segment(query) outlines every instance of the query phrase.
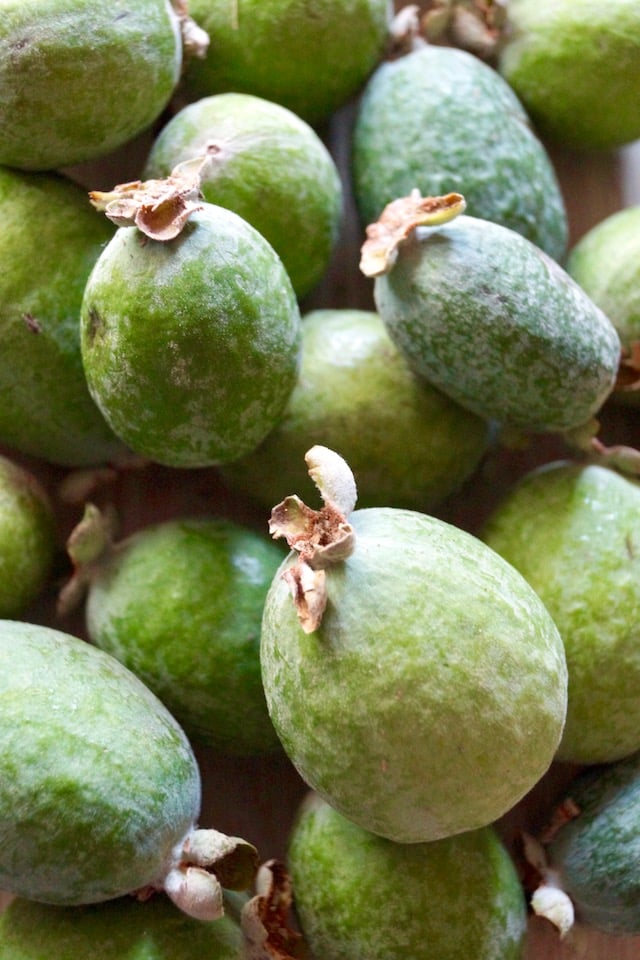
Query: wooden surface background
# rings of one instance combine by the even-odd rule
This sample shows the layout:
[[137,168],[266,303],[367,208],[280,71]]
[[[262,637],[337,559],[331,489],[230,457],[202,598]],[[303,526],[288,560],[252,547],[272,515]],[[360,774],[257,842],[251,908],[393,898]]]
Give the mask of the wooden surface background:
[[[290,821],[306,788],[285,758],[250,761],[217,756],[198,749],[204,784],[204,800],[201,824],[246,837],[258,846],[262,859],[284,856]],[[214,469],[182,471],[152,466],[117,476],[99,494],[114,503],[120,515],[123,534],[154,521],[187,514],[221,514],[266,530],[267,517],[226,489]],[[551,151],[569,210],[572,243],[602,218],[626,205],[640,202],[640,152],[636,146],[616,154],[586,157],[555,150]],[[469,485],[433,512],[474,532],[502,491],[533,465],[563,454],[562,444],[552,438],[540,438],[527,450],[491,453]],[[345,228],[325,280],[303,304],[304,310],[319,307],[372,306],[371,283],[360,276],[357,265],[362,233],[347,192]],[[640,956],[640,938],[609,937],[580,927],[562,944],[550,923],[531,917],[526,960],[637,960]],[[515,850],[520,829],[538,829],[544,822],[555,797],[574,770],[554,765],[542,782],[498,825],[506,841]],[[137,177],[150,142],[146,137],[103,162],[74,169],[71,174],[88,188],[108,188],[119,182]],[[79,517],[79,508],[63,504],[57,496],[65,471],[5,451],[38,474],[57,503],[61,545]],[[637,416],[612,407],[604,410],[602,440],[640,444]],[[344,109],[326,132],[326,140],[345,175],[348,168],[348,146],[352,108]],[[83,636],[81,614],[62,623],[54,617],[54,587],[24,618],[51,624]]]

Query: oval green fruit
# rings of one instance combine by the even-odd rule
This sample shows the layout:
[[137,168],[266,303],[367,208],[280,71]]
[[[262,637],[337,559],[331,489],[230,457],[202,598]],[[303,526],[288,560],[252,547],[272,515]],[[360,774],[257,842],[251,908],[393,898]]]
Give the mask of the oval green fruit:
[[458,192],[466,197],[469,214],[507,226],[531,240],[558,261],[565,257],[568,229],[564,203],[555,172],[545,149],[532,130],[524,110],[507,83],[496,72],[476,57],[455,48],[428,45],[378,67],[368,82],[357,112],[354,130],[352,160],[355,198],[364,224],[375,222],[386,205],[416,188],[426,197]]
[[401,353],[397,350],[378,315],[371,311],[347,309],[315,310],[303,317],[300,374],[280,423],[251,455],[222,469],[227,481],[270,508],[294,490],[304,497],[313,490],[303,465],[303,457],[310,444],[318,443],[341,451],[356,476],[360,506],[389,506],[427,509],[454,491],[472,474],[491,443],[487,423],[454,403],[444,394],[413,375]]
[[21,616],[43,588],[51,571],[56,543],[56,526],[52,504],[46,491],[32,473],[6,457],[0,455],[0,617],[8,618]]
[[0,275],[0,442],[17,451],[66,466],[86,466],[112,461],[127,453],[110,430],[88,392],[80,351],[79,318],[85,283],[99,255],[114,233],[112,226],[92,209],[83,190],[71,181],[51,173],[29,173],[0,168],[0,214],[3,226],[0,236],[0,259],[4,267]]
[[26,898],[57,904],[77,904],[107,900],[162,881],[174,864],[181,845],[199,813],[201,787],[197,763],[183,731],[157,698],[118,661],[89,644],[51,628],[15,621],[0,621],[0,739],[3,745],[0,761],[0,888]]
[[281,258],[298,298],[308,293],[325,272],[340,229],[342,213],[342,189],[340,176],[333,158],[314,130],[294,113],[277,104],[248,94],[222,93],[187,105],[177,112],[161,130],[153,144],[146,163],[145,176],[151,178],[167,177],[180,162],[205,154],[210,158],[201,176],[201,191],[206,200],[232,210],[249,222],[268,240]]
[[178,236],[168,241],[151,240],[136,228],[120,227],[95,264],[86,285],[81,310],[81,351],[90,393],[115,433],[136,453],[170,467],[203,467],[236,459],[256,447],[281,416],[297,376],[300,329],[300,315],[295,295],[281,260],[262,235],[232,211],[207,203],[194,212]]
[[319,627],[307,632],[298,620],[285,572],[293,566],[293,555],[284,562],[267,595],[262,627],[261,652],[263,682],[271,718],[285,749],[304,780],[338,810],[361,827],[399,842],[423,842],[487,825],[513,806],[547,769],[560,741],[566,707],[566,665],[560,635],[541,601],[516,570],[483,543],[463,530],[421,513],[390,508],[357,509],[348,519],[356,540],[351,556],[326,568],[327,605]]
[[398,844],[372,834],[350,822],[318,797],[312,796],[304,801],[290,834],[287,860],[292,879],[295,908],[306,941],[314,956],[329,960],[441,960],[519,960],[523,955],[526,930],[526,907],[519,879],[509,854],[491,826],[433,842],[417,844]]
[[189,62],[182,86],[190,100],[227,91],[249,93],[282,104],[312,124],[323,122],[357,92],[382,55],[392,11],[390,0],[317,0],[311,5],[305,0],[243,0],[242,6],[223,0],[191,0],[188,11],[213,40],[207,57]]
[[283,555],[278,547],[262,535],[234,523],[213,518],[171,520],[141,529],[114,547],[92,570],[86,609],[87,635],[98,646],[120,660],[149,686],[170,710],[193,741],[203,742],[220,752],[249,755],[277,750],[280,746],[268,716],[260,674],[259,651],[260,624],[266,592]]
[[535,432],[566,432],[588,423],[610,394],[615,383],[620,357],[620,341],[612,323],[555,261],[517,232],[490,221],[464,215],[440,226],[418,228],[398,249],[398,257],[385,274],[376,277],[374,291],[377,308],[391,335],[416,371],[472,412],[516,429]]
[[0,960],[94,960],[121,960],[125,957],[138,960],[191,960],[196,953],[211,960],[242,960],[241,937],[237,924],[226,916],[212,923],[204,923],[179,913],[166,898],[158,896],[143,903],[129,896],[97,905],[64,908],[16,899],[0,917]]
[[640,8],[635,0],[612,0],[605,4],[592,0],[512,0],[508,5],[506,42],[503,46],[499,61],[499,70],[516,92],[541,133],[563,145],[583,150],[610,150],[640,137],[640,118],[637,107],[640,90]]
[[115,0],[99,7],[91,0],[38,0],[28,3],[17,0],[2,0],[0,24],[0,125],[4,133],[0,145],[0,163],[26,170],[50,170],[104,155],[149,126],[162,112],[178,83],[182,64],[182,43],[179,20],[169,0]]
[[561,634],[565,648],[569,678],[567,719],[557,757],[575,763],[608,763],[640,749],[640,546],[640,483],[605,467],[561,461],[540,467],[527,474],[498,504],[481,533],[485,542],[519,570],[545,604]]

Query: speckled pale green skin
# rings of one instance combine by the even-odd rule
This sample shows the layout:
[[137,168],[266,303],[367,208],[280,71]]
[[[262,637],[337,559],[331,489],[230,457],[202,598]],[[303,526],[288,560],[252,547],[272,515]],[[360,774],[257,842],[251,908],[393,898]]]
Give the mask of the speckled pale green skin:
[[[3,265],[0,278],[0,442],[16,450],[67,466],[84,466],[111,460],[124,452],[121,444],[115,439],[89,395],[81,361],[79,337],[80,307],[86,280],[104,245],[114,233],[111,224],[89,206],[85,190],[54,174],[36,174],[0,169],[0,261]],[[35,328],[27,324],[30,317],[39,325]]]
[[415,370],[462,405],[478,414],[523,431],[562,432],[584,425],[596,413],[614,387],[621,347],[613,324],[559,265],[524,237],[498,224],[464,215],[440,227],[420,228],[399,250],[397,260],[388,273],[376,279],[374,289],[376,305],[390,333]]
[[24,169],[49,170],[104,155],[149,126],[163,110],[178,82],[183,57],[178,22],[168,0],[113,0],[101,6],[90,0],[2,0],[0,7],[0,163]]
[[34,900],[69,905],[107,900],[161,880],[173,864],[174,850],[193,825],[200,806],[200,779],[196,761],[183,731],[154,695],[116,660],[87,643],[50,628],[14,621],[1,621],[0,626],[0,740],[3,746],[0,758],[0,889]]
[[47,493],[31,473],[5,457],[0,456],[0,617],[12,618],[21,616],[29,604],[43,588],[51,569],[56,540],[54,514]]
[[392,8],[390,0],[316,0],[311,4],[306,0],[245,0],[238,5],[225,0],[190,0],[189,13],[209,34],[213,40],[206,58],[189,62],[182,88],[191,100],[230,90],[253,94],[284,105],[312,124],[323,122],[358,91],[383,54]]
[[306,635],[299,626],[291,595],[281,575],[275,578],[265,604],[261,646],[263,681],[271,718],[287,752],[307,783],[350,819],[366,829],[400,842],[430,841],[488,824],[510,808],[544,773],[557,749],[566,710],[566,666],[560,636],[538,597],[514,569],[470,534],[430,517],[410,511],[376,508],[355,511],[349,518],[357,534],[353,555],[327,571],[328,602],[320,628]]
[[239,928],[231,919],[224,917],[211,924],[189,918],[164,897],[157,896],[144,903],[128,897],[95,906],[64,908],[15,900],[0,918],[0,960],[134,960],[191,960],[199,956],[212,960],[238,960],[242,957]]
[[282,557],[282,550],[265,536],[218,519],[173,520],[144,529],[122,542],[92,579],[86,610],[88,634],[96,644],[123,662],[157,694],[191,737],[225,753],[256,754],[280,748],[268,716],[260,675],[259,641],[262,610],[267,590]]
[[640,518],[640,485],[633,479],[599,466],[558,462],[529,473],[499,504],[483,530],[483,539],[520,571],[545,603],[563,638],[568,665],[569,691],[567,719],[558,758],[582,764],[614,761],[640,748]]
[[499,69],[523,102],[537,127],[548,137],[573,148],[591,150],[615,148],[640,137],[640,115],[638,111],[638,94],[640,90],[640,7],[635,0],[610,0],[606,4],[596,0],[511,0],[508,6],[508,40],[499,59]]
[[535,243],[558,261],[564,257],[567,241],[567,220],[562,195],[551,163],[544,148],[531,129],[526,114],[510,88],[495,71],[471,54],[449,47],[428,46],[379,67],[369,81],[356,118],[353,145],[354,194],[364,223],[375,222],[386,204],[418,188],[423,195],[443,195],[455,190],[465,196],[469,214],[509,226]]
[[297,915],[313,955],[324,960],[407,960],[517,960],[522,957],[526,925],[526,912],[522,890],[513,863],[494,830],[489,827],[426,844],[398,844],[373,835],[351,823],[313,794],[303,803],[289,838],[288,864],[292,877]]
[[[589,230],[571,250],[567,263],[567,270],[613,323],[625,348],[640,340],[640,206],[633,206],[617,212],[607,217]],[[611,398],[627,403],[640,404],[640,392],[636,390],[616,390]]]
[[182,108],[161,130],[153,145],[145,166],[145,177],[166,177],[179,162],[203,154],[215,144],[216,150],[202,176],[201,189],[206,200],[231,209],[249,222],[269,241],[281,258],[299,298],[308,293],[325,272],[339,231],[342,213],[342,187],[337,167],[326,147],[311,127],[290,111],[279,105],[248,94],[226,93],[199,100]]
[[300,315],[292,285],[276,252],[253,227],[233,212],[205,202],[202,209],[193,213],[177,238],[164,242],[149,240],[135,228],[121,227],[99,258],[86,285],[81,314],[81,349],[89,390],[115,433],[135,452],[171,467],[204,467],[235,459],[256,447],[281,416],[296,379],[300,332]]
[[599,767],[582,774],[569,788],[568,794],[581,810],[580,815],[563,825],[548,848],[550,865],[559,871],[559,881],[573,901],[578,919],[598,929],[613,934],[640,935],[640,875],[638,871],[640,856],[640,753],[607,767]]
[[229,481],[270,508],[294,491],[310,504],[318,498],[304,465],[304,455],[312,444],[321,444],[340,452],[355,474],[359,506],[396,506],[426,509],[452,492],[474,471],[489,444],[488,425],[412,374],[375,312],[340,309],[313,311],[302,318],[302,359],[299,379],[291,395],[283,419],[256,451],[224,471]]

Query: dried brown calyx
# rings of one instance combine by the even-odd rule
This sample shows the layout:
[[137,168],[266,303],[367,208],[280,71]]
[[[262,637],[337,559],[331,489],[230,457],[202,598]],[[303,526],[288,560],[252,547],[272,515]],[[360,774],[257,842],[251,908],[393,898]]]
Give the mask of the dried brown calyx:
[[309,951],[300,933],[294,929],[290,921],[292,902],[291,881],[284,865],[276,860],[269,860],[258,869],[255,885],[256,893],[244,906],[241,913],[241,926],[244,938],[244,955],[247,960],[311,960]]
[[640,391],[640,341],[633,341],[628,348],[623,350],[622,352],[618,374],[614,390],[621,393],[629,393]]
[[320,510],[311,509],[296,496],[290,496],[273,508],[269,524],[269,532],[276,539],[284,536],[290,548],[299,554],[295,563],[286,570],[283,576],[292,594],[303,631],[310,633],[319,627],[327,603],[326,568],[344,560],[352,553],[355,543],[355,534],[347,518],[354,508],[357,498],[356,486],[352,472],[342,457],[326,447],[315,445],[305,455],[309,474],[320,492],[324,505]]
[[188,11],[188,0],[171,0],[172,7],[178,19],[181,35],[183,51],[185,60],[192,57],[203,59],[207,54],[210,43],[209,34],[191,18]]
[[493,61],[507,33],[507,0],[432,0],[427,6],[421,21],[422,33],[427,42],[461,48],[484,60]]
[[442,196],[423,197],[418,189],[414,189],[409,196],[396,199],[386,206],[377,221],[366,228],[366,239],[361,248],[360,270],[368,277],[380,276],[391,269],[397,257],[399,245],[410,238],[417,228],[423,226],[436,226],[450,221],[464,212],[466,205],[465,199],[461,194],[453,192]]

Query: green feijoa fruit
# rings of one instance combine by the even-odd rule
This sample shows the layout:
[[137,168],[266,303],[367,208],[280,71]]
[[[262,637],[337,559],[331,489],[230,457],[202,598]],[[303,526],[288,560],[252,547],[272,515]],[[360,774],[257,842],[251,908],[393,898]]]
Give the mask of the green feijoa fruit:
[[348,821],[324,801],[313,795],[304,800],[290,834],[287,859],[292,881],[295,907],[305,939],[314,956],[329,960],[430,960],[437,957],[441,960],[517,960],[523,956],[526,928],[526,908],[520,881],[508,853],[492,826],[428,843],[400,844],[378,837]]
[[570,816],[555,834],[546,850],[554,882],[566,892],[573,903],[576,919],[605,932],[626,936],[640,934],[640,882],[637,866],[640,855],[640,753],[607,766],[594,768],[583,773],[570,785],[563,806],[570,811]]
[[121,898],[103,904],[78,907],[58,907],[16,899],[0,917],[0,960],[94,960],[121,960],[125,957],[138,960],[191,960],[195,954],[212,960],[242,960],[241,939],[237,923],[224,916],[211,925],[180,914],[166,898],[156,896],[143,903],[132,897]]
[[0,236],[0,341],[0,442],[15,450],[67,466],[83,466],[113,460],[125,452],[108,427],[89,394],[81,360],[79,330],[80,307],[87,278],[103,248],[113,234],[113,228],[90,207],[83,189],[63,177],[45,173],[26,173],[0,168],[0,214],[3,226]]
[[499,69],[526,107],[538,129],[547,137],[569,147],[585,150],[609,150],[632,141],[640,136],[640,118],[637,107],[640,90],[640,8],[635,0],[613,0],[603,5],[596,0],[511,0],[507,10],[506,39],[499,60]]
[[271,529],[274,536],[285,536],[293,549],[274,580],[266,599],[261,638],[262,675],[269,711],[283,746],[305,781],[345,816],[363,828],[399,842],[426,842],[489,824],[517,802],[548,768],[560,740],[566,709],[566,667],[561,638],[545,606],[515,568],[471,534],[425,514],[390,507],[349,511],[355,496],[342,497],[344,470],[333,471],[336,454],[316,446],[306,457],[324,492],[325,507],[317,513],[292,496],[272,511]]
[[261,234],[235,213],[205,202],[173,240],[152,240],[136,228],[121,226],[100,256],[86,284],[81,313],[81,350],[89,390],[113,430],[134,452],[170,467],[202,467],[233,460],[252,450],[274,426],[282,414],[297,375],[300,328],[300,315],[293,288],[279,257]]
[[9,620],[0,621],[0,735],[3,746],[0,762],[0,888],[28,899],[68,906],[114,899],[128,893],[164,888],[178,906],[202,919],[219,916],[222,894],[219,880],[205,868],[219,862],[220,833],[193,829],[200,810],[201,788],[199,770],[187,737],[174,718],[141,681],[114,658],[82,640],[44,626]]
[[154,142],[146,163],[145,176],[152,178],[166,177],[182,161],[205,154],[210,158],[201,176],[201,191],[206,200],[232,210],[249,222],[269,241],[281,258],[299,298],[308,293],[325,272],[340,229],[342,212],[342,189],[340,177],[333,158],[314,130],[294,113],[279,105],[249,94],[223,93],[186,105],[164,126]]
[[56,527],[52,505],[45,489],[31,472],[4,456],[0,456],[0,617],[18,617],[24,613],[28,605],[41,591],[50,573],[56,544]]
[[527,115],[509,85],[490,66],[463,50],[429,45],[379,66],[369,80],[359,106],[354,129],[352,159],[355,198],[364,224],[375,222],[387,204],[417,188],[424,195],[439,195],[457,191],[465,195],[470,215],[502,224],[522,234],[559,261],[565,255],[568,233],[566,211],[553,166],[543,146],[530,127]]
[[164,109],[179,80],[182,63],[182,42],[179,18],[169,0],[121,0],[98,6],[90,0],[38,0],[26,4],[19,0],[2,0],[0,24],[0,124],[4,133],[0,145],[0,163],[22,169],[49,170],[104,155],[150,125]]
[[630,404],[638,404],[640,395],[636,385],[639,378],[638,369],[637,345],[640,340],[640,206],[633,206],[610,215],[590,229],[571,250],[567,263],[567,270],[613,323],[620,337],[625,354],[613,399]]
[[396,248],[397,257],[380,270],[373,287],[377,308],[390,333],[415,370],[462,405],[480,415],[520,431],[565,433],[588,424],[614,388],[620,357],[620,340],[611,322],[571,277],[551,258],[520,234],[496,223],[465,215],[460,216],[439,226],[418,227]]
[[190,99],[231,91],[253,94],[282,104],[312,124],[328,120],[333,113],[357,92],[382,55],[392,13],[392,4],[387,0],[318,0],[312,6],[305,0],[243,0],[241,7],[226,0],[190,0],[189,11],[196,21],[213,39],[208,56],[190,61],[183,82],[183,90]]
[[265,595],[282,557],[280,548],[262,535],[233,523],[214,518],[176,519],[144,528],[108,549],[89,569],[89,589],[86,607],[87,632],[91,640],[133,670],[167,706],[192,740],[202,742],[222,752],[249,755],[277,750],[280,746],[268,716],[260,674],[259,651],[260,624]]
[[396,348],[376,312],[350,309],[314,310],[303,317],[300,374],[281,421],[253,453],[222,470],[230,483],[270,507],[295,490],[303,497],[312,493],[312,486],[304,468],[304,454],[312,442],[340,450],[356,475],[360,506],[430,507],[458,488],[474,471],[490,443],[488,424],[412,373],[402,355]]
[[527,474],[499,503],[482,531],[483,540],[519,570],[544,602],[563,638],[568,666],[569,688],[567,720],[557,757],[575,763],[596,763],[613,761],[640,749],[640,498],[640,486],[635,479],[621,475],[606,467],[561,461],[540,467]]

